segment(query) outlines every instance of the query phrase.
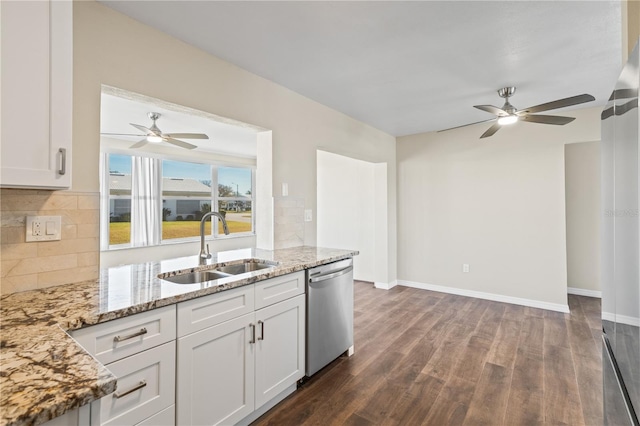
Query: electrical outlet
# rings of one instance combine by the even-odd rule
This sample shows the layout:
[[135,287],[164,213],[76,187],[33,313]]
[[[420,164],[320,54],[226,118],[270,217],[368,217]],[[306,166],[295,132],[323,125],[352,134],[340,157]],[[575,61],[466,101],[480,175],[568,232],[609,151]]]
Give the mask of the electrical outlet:
[[42,236],[42,227],[43,229],[42,222],[40,221],[34,220],[32,223],[32,235],[35,236]]
[[468,264],[463,264],[462,267],[462,272],[465,273],[469,273],[470,271],[470,265]]
[[26,233],[26,242],[61,240],[61,216],[27,216],[25,225]]
[[310,209],[306,209],[308,210],[304,210],[304,221],[306,222],[310,222],[313,220],[312,217],[312,210]]

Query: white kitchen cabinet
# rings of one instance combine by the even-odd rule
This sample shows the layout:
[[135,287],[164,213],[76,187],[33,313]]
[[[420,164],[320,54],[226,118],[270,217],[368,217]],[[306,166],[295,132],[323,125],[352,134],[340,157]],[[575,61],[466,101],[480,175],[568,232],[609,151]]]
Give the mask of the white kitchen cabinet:
[[[262,281],[253,285],[181,303],[178,307],[178,329],[176,422],[181,425],[196,425],[235,424],[251,415],[262,406],[280,396],[305,375],[305,305],[304,286],[299,283],[305,278],[303,272]],[[192,329],[198,323],[205,324],[211,322],[219,323],[183,336],[179,332]],[[228,320],[231,311],[242,315]],[[254,304],[265,307],[254,311]],[[220,323],[221,318],[228,319]]]
[[73,5],[71,1],[44,1],[0,1],[1,88],[1,120],[0,146],[1,150],[0,177],[0,187],[59,189],[71,187],[72,103],[73,68],[72,11]]
[[108,369],[117,377],[117,391],[102,398],[96,403],[92,403],[91,412],[91,425],[135,425],[173,405],[175,401],[175,340],[139,353],[107,365]]
[[80,421],[81,425],[134,425],[138,424],[175,425],[174,413],[176,382],[176,305],[171,305],[76,330],[70,333],[83,348],[106,366],[117,378],[117,391],[90,404],[90,421]]
[[305,373],[305,295],[295,297],[259,310],[255,312],[256,328],[255,387],[255,409],[259,408],[303,377]]
[[70,332],[71,336],[92,355],[105,365],[162,344],[176,339],[176,307],[172,305],[121,318]]
[[177,364],[177,413],[176,420],[178,425],[191,425],[234,424],[254,411],[255,328],[254,312],[242,316],[194,333],[178,339]]
[[256,310],[296,296],[305,293],[305,271],[298,272],[289,274],[269,279],[270,280],[260,281],[255,284],[255,308]]
[[189,334],[249,313],[254,312],[254,285],[249,285],[186,301],[178,304],[177,309],[178,322],[177,327],[177,336],[182,337]]

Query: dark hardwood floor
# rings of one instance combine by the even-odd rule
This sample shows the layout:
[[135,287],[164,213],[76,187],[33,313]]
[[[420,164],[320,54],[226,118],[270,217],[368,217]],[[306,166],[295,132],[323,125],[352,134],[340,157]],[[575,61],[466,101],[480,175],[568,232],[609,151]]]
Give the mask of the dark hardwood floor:
[[254,425],[509,425],[602,425],[602,404],[600,299],[569,295],[571,315],[490,301],[396,286],[389,291],[375,289],[370,283],[355,282],[355,355],[338,359],[314,376],[311,380],[280,404],[257,420]]

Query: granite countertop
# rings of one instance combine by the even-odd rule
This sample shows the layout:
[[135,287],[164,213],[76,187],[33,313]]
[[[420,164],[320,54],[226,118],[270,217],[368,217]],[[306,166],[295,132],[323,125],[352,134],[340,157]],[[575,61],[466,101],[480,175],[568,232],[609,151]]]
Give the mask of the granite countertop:
[[[237,287],[357,255],[357,251],[330,249],[305,246],[271,251],[258,249],[237,250],[217,253],[203,266],[198,266],[198,256],[193,256],[103,269],[98,281],[82,282],[3,296],[0,300],[0,389],[1,425],[38,425],[97,399],[116,391],[116,379],[111,372],[83,349],[65,332],[72,330]],[[249,257],[277,263],[276,267],[200,284],[176,284],[157,278],[159,274],[173,275],[175,271],[186,272],[239,261]]]

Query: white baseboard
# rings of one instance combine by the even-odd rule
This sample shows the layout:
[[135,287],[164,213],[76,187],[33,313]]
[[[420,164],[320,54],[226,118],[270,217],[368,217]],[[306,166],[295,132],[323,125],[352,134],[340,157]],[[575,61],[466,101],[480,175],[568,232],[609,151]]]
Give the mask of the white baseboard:
[[566,313],[570,313],[568,305],[564,304],[559,304],[515,297],[463,289],[451,287],[430,284],[401,280],[397,280],[398,284],[403,286],[439,292],[483,299],[543,309]]
[[571,287],[567,287],[568,294],[597,298],[601,298],[602,294],[601,291],[583,289],[579,288]]
[[389,283],[375,282],[374,283],[374,287],[380,289],[389,290],[394,287],[398,285],[398,280],[395,280]]
[[640,327],[640,318],[633,317],[629,316],[614,314],[615,313],[602,312],[602,319],[608,321],[615,322],[632,326],[636,327]]

